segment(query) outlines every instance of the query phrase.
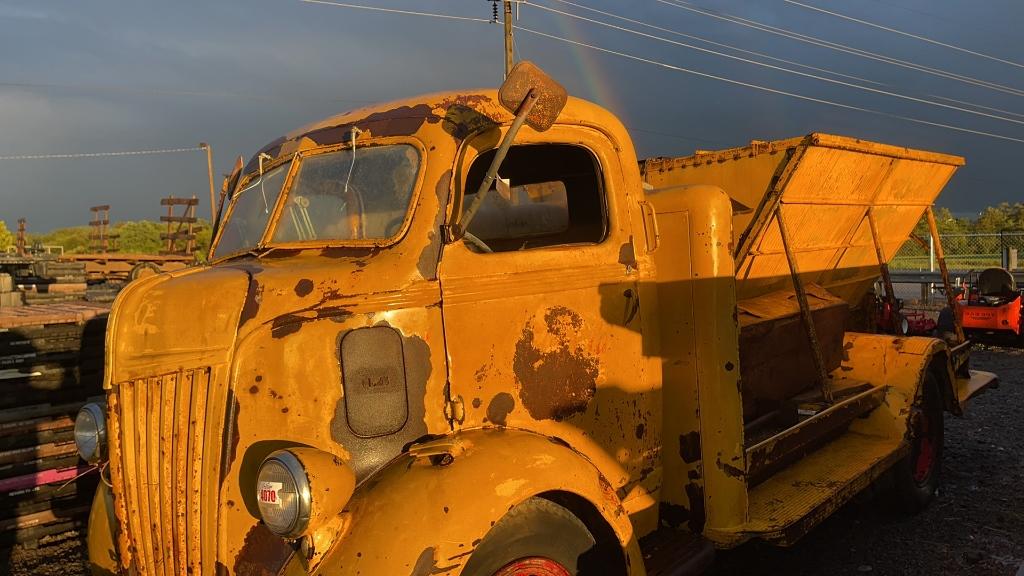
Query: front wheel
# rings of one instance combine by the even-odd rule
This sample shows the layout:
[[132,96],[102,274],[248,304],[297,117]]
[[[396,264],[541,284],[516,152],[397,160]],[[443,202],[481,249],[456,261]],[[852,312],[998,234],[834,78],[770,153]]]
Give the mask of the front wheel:
[[[462,572],[462,576],[581,576],[604,573],[594,569],[594,561],[599,555],[597,541],[580,519],[567,509],[551,501],[541,498],[530,498],[515,507],[493,526],[476,549]],[[595,569],[608,569],[608,564]]]
[[910,425],[911,447],[909,454],[894,467],[895,496],[898,504],[904,511],[914,514],[924,509],[935,496],[940,483],[944,438],[944,417],[941,397],[937,380],[931,373],[926,373],[921,400],[912,408]]

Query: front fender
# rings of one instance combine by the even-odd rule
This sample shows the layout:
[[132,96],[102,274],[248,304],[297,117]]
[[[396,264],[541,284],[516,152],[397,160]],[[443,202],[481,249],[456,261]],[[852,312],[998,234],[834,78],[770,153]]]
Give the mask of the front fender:
[[392,575],[459,574],[475,548],[489,530],[513,506],[533,496],[550,491],[569,492],[590,502],[614,533],[626,555],[631,574],[644,575],[643,562],[629,518],[610,484],[588,460],[562,443],[534,433],[511,429],[490,428],[465,431],[412,448],[361,484],[349,504],[344,534],[316,569],[315,574],[385,574]]
[[114,515],[113,496],[111,488],[101,481],[96,490],[88,519],[87,542],[88,557],[91,573],[95,576],[112,576],[119,573],[119,559],[116,544],[116,539],[118,528],[118,522]]

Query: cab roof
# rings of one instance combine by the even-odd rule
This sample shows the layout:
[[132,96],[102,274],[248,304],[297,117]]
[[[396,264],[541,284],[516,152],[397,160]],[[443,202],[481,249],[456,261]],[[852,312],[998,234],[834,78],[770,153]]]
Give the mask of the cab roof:
[[[470,90],[441,92],[376,104],[335,115],[295,130],[270,142],[257,152],[245,167],[244,175],[258,170],[258,159],[261,154],[267,154],[275,160],[305,149],[344,143],[352,138],[353,128],[358,128],[358,138],[419,135],[423,139],[446,137],[459,141],[487,127],[511,124],[514,116],[499,103],[497,89],[474,89]],[[555,124],[583,124],[600,126],[617,140],[626,135],[625,129],[615,116],[603,108],[586,100],[570,97]]]

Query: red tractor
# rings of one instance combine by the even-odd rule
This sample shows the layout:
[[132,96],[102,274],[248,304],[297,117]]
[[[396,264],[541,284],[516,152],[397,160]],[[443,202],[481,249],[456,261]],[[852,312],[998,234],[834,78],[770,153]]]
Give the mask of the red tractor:
[[1024,334],[1022,334],[1022,291],[1018,289],[1015,279],[1011,273],[1001,268],[990,268],[980,272],[975,280],[973,273],[969,276],[966,290],[958,296],[956,311],[957,317],[966,335],[973,338],[986,337],[1011,337],[1019,343],[1024,343]]

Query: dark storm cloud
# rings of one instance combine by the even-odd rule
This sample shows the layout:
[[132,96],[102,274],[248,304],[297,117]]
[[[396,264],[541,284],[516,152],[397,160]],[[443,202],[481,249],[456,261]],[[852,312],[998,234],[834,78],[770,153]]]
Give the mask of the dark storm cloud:
[[[0,154],[128,150],[213,144],[218,175],[229,168],[235,155],[248,155],[267,141],[297,126],[363,103],[450,88],[495,85],[500,81],[500,34],[498,26],[357,11],[283,0],[251,2],[0,2],[0,145]],[[541,63],[574,93],[612,108],[633,129],[641,155],[675,155],[820,130],[965,155],[969,162],[941,197],[940,204],[968,213],[993,202],[1021,200],[1014,170],[1024,145],[939,129],[754,91],[519,33],[521,55]],[[85,223],[90,205],[110,202],[114,219],[156,218],[160,196],[206,194],[205,161],[199,152],[185,154],[100,160],[0,161],[0,220],[26,216],[34,230]],[[857,106],[1024,138],[1024,126],[866,93],[727,60],[553,15],[526,5],[521,22],[536,29],[679,66]],[[673,8],[651,0],[620,2],[576,0],[581,3],[682,32],[891,85],[888,89],[921,97],[933,94],[1024,113],[1021,98],[818,48]],[[1024,59],[1024,39],[1014,32],[1024,8],[1013,1],[987,1],[985,9],[956,0],[807,1],[816,5],[1011,60]],[[1024,89],[1024,71],[776,1],[702,0],[699,5],[838,42]],[[489,16],[489,4],[475,0],[420,2],[364,0],[371,4],[482,17]],[[548,0],[548,6],[584,13]]]

